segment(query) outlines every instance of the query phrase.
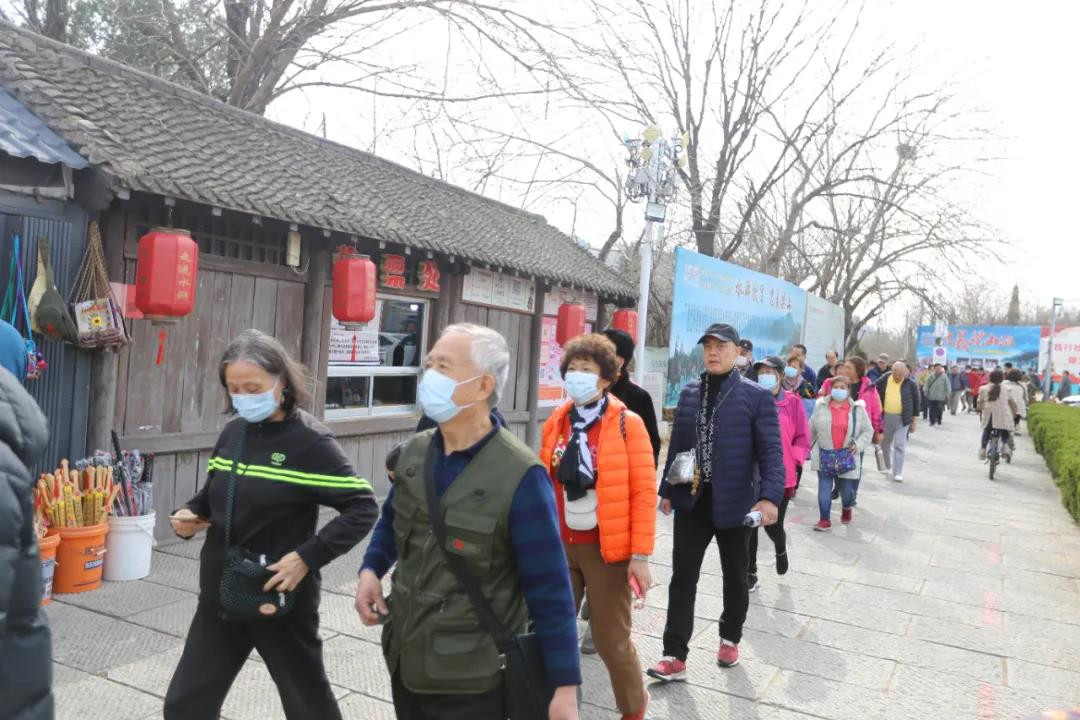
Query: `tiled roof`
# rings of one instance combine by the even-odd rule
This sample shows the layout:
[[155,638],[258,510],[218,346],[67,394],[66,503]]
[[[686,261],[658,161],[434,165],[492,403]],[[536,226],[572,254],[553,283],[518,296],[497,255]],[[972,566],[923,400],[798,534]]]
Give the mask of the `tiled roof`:
[[57,135],[9,93],[0,88],[0,151],[19,158],[32,158],[47,164],[64,164],[76,170],[88,166],[87,160],[72,150],[64,140]]
[[301,132],[136,70],[0,22],[0,84],[85,157],[114,177],[120,186],[430,250],[589,289],[616,299],[635,298],[635,288],[539,216],[433,179],[373,155]]

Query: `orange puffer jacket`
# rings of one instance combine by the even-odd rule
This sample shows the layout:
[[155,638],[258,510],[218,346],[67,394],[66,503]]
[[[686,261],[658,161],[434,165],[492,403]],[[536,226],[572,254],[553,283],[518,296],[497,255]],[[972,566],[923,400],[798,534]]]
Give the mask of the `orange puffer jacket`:
[[[617,398],[607,394],[607,406],[601,421],[600,439],[597,451],[597,518],[601,541],[601,556],[606,563],[629,561],[632,554],[651,555],[654,544],[657,495],[656,473],[651,442],[643,421]],[[551,413],[543,428],[540,458],[553,478],[557,465],[555,454],[566,419],[572,408],[572,402],[568,402]]]

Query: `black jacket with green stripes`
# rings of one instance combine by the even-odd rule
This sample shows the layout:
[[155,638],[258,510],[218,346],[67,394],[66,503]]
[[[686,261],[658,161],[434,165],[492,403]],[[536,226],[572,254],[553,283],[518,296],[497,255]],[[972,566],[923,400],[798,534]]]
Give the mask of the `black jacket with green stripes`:
[[[186,506],[197,515],[212,519],[201,554],[200,577],[200,602],[216,610],[223,558],[226,488],[240,436],[247,426],[241,455],[238,459],[236,492],[232,525],[232,543],[275,559],[296,550],[311,571],[298,589],[296,612],[315,612],[319,603],[320,568],[357,545],[371,529],[379,513],[371,482],[359,477],[330,431],[306,412],[298,411],[280,422],[248,423],[239,417],[229,422],[220,434],[209,461],[207,481]],[[319,506],[329,506],[340,513],[318,531]]]

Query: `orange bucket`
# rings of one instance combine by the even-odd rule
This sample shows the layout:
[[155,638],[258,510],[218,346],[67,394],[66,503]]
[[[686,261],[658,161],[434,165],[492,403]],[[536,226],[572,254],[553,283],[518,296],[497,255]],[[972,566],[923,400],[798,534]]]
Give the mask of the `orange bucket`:
[[54,576],[53,591],[60,594],[84,592],[96,589],[101,585],[103,569],[103,557],[105,553],[105,540],[109,527],[107,523],[93,526],[59,529],[60,544],[57,554],[57,564]]
[[53,533],[39,539],[39,553],[41,562],[42,578],[42,606],[51,603],[52,589],[56,563],[57,548],[60,542],[60,534]]

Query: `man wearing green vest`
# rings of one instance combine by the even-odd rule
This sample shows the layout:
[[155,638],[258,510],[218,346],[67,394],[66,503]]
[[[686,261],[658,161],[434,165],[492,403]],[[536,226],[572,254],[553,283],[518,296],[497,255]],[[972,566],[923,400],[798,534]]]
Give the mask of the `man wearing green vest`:
[[[431,450],[431,472],[446,528],[445,550],[460,556],[503,625],[521,633],[532,619],[554,695],[547,713],[550,720],[577,720],[576,690],[581,681],[574,602],[549,478],[533,452],[503,427],[492,414],[509,373],[509,352],[504,337],[489,328],[460,323],[449,326],[429,353],[418,393],[422,411],[438,423],[438,428],[416,434],[403,449],[394,469],[394,480],[361,567],[355,608],[366,625],[384,623],[382,644],[391,678],[395,712],[399,720],[465,720],[506,718],[499,654],[493,639],[483,628],[464,589],[456,579],[434,537],[426,500],[425,471]],[[389,597],[383,598],[381,578],[395,564]]]

